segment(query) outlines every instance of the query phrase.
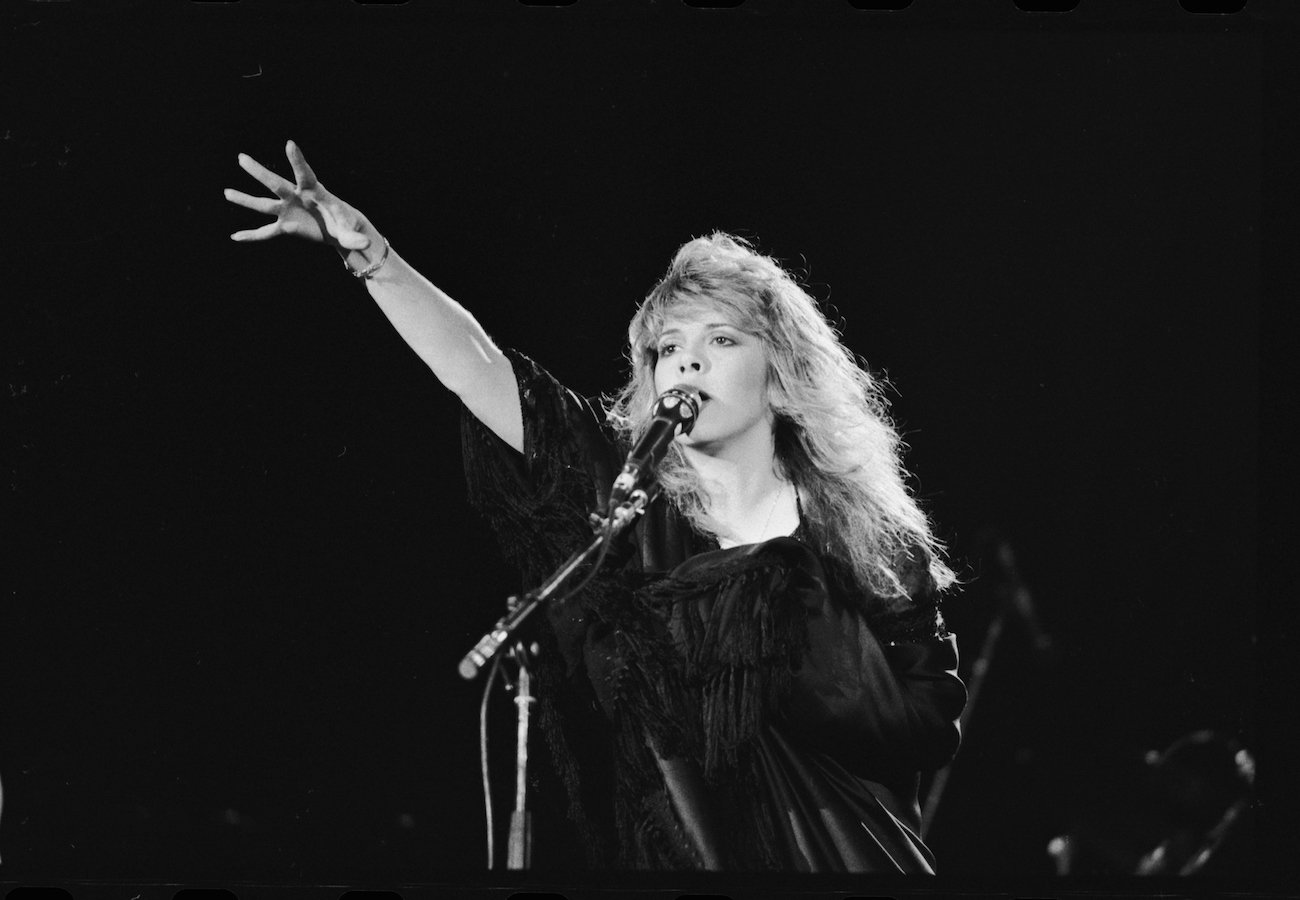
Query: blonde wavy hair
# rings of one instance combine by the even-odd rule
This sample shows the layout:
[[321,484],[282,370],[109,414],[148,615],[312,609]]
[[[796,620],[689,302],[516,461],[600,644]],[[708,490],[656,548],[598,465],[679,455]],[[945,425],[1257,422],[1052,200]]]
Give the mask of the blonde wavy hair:
[[[628,329],[629,380],[619,393],[605,401],[609,421],[624,439],[634,443],[646,429],[656,394],[654,379],[658,338],[668,317],[686,307],[711,303],[731,314],[739,327],[763,340],[769,361],[768,398],[774,417],[775,451],[781,472],[800,492],[805,530],[823,552],[848,569],[857,585],[883,598],[905,597],[904,571],[924,566],[937,589],[948,587],[956,578],[943,560],[943,548],[910,491],[901,457],[904,445],[890,417],[882,383],[857,362],[807,291],[779,264],[739,237],[720,232],[687,242],[677,252],[664,278],[651,290],[634,315]],[[666,496],[700,531],[711,533],[707,496],[698,475],[675,443],[659,466],[659,478]]]

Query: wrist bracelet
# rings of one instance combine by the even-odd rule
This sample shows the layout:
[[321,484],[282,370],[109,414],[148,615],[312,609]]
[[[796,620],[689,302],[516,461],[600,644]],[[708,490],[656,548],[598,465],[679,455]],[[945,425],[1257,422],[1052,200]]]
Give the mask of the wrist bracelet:
[[343,263],[346,269],[356,278],[368,280],[381,268],[389,257],[390,245],[387,238],[383,238],[384,246],[379,259],[360,270],[353,269],[347,261],[347,255],[343,256]]

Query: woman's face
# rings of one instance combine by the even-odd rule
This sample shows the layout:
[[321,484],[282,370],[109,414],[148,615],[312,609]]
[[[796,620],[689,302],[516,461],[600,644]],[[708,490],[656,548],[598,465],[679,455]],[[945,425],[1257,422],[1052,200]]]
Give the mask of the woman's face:
[[660,394],[674,386],[685,385],[700,392],[702,401],[699,417],[691,433],[678,439],[684,444],[702,450],[719,447],[752,436],[768,437],[773,429],[767,390],[768,357],[765,346],[757,336],[741,329],[732,312],[718,305],[706,303],[678,309],[669,315],[655,345],[658,353],[654,374],[656,392]]

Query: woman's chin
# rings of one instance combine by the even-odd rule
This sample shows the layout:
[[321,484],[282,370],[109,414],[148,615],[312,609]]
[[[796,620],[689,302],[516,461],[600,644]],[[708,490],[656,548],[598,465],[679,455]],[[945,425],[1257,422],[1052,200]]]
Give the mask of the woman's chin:
[[679,439],[682,447],[701,454],[712,454],[726,446],[726,441],[723,437],[706,432],[701,434],[698,431]]

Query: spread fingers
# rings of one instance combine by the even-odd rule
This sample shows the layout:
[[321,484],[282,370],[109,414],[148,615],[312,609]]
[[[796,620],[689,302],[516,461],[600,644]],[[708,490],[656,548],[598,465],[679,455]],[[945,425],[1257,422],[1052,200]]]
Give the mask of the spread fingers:
[[273,237],[281,233],[281,225],[277,222],[273,222],[256,229],[239,231],[232,234],[231,239],[237,241],[252,241],[265,240]]
[[226,188],[224,192],[225,199],[235,204],[252,210],[261,213],[272,215],[276,214],[280,200],[266,197],[258,197],[233,189]]
[[300,148],[293,140],[286,142],[286,155],[292,167],[299,189],[306,189],[315,185],[317,181],[316,176],[307,162]]
[[267,169],[247,155],[240,153],[238,157],[238,163],[242,168],[279,197],[287,197],[293,193],[294,185],[284,178]]

